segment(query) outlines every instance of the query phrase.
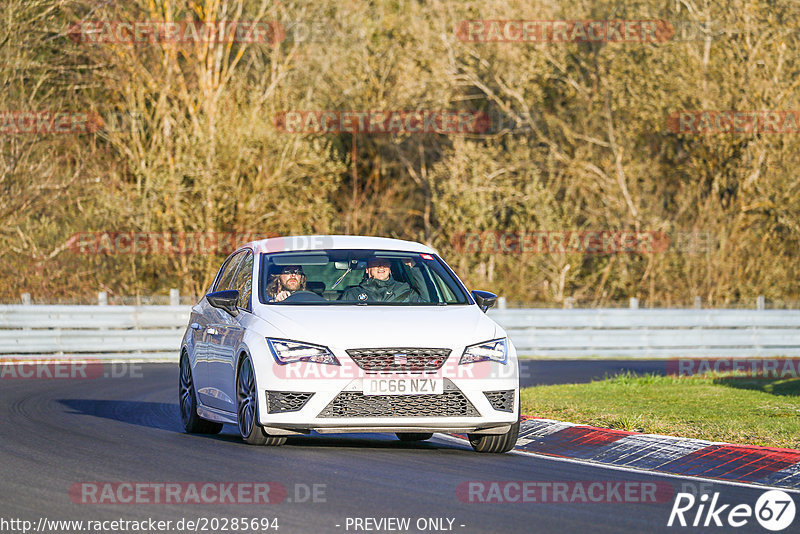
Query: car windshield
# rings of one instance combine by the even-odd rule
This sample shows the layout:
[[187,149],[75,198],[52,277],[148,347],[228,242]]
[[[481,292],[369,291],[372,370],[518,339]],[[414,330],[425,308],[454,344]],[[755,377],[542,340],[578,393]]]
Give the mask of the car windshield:
[[381,250],[326,250],[320,251],[288,252],[262,255],[260,270],[259,299],[264,304],[343,305],[398,305],[402,306],[457,305],[469,305],[470,300],[466,292],[443,261],[434,254]]

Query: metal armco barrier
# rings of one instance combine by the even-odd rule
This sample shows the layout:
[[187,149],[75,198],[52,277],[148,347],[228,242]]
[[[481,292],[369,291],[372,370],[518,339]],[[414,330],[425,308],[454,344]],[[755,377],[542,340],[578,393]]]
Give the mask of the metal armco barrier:
[[505,328],[520,354],[544,357],[626,357],[630,358],[713,357],[737,358],[800,355],[800,310],[642,309],[507,309],[503,310],[490,310],[489,315]]
[[[631,357],[635,358],[800,356],[800,310],[628,309],[491,309],[489,315],[507,330],[520,355],[546,357]],[[188,321],[190,310],[189,306],[112,306],[0,305],[0,358],[44,358],[165,359],[177,361],[181,338]]]
[[178,361],[180,343],[190,315],[190,307],[154,305],[148,306],[111,306],[13,305],[0,306],[0,358],[43,358],[62,357],[96,359],[124,359],[135,358],[159,360],[164,359]]

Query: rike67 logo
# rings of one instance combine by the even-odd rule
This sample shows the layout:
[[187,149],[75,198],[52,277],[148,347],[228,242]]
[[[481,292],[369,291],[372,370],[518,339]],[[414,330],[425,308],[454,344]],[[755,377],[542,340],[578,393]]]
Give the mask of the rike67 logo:
[[720,493],[716,492],[710,497],[706,492],[697,497],[691,493],[678,492],[666,526],[719,527],[729,527],[738,528],[750,523],[753,518],[764,528],[771,531],[782,531],[793,523],[796,512],[796,507],[792,496],[782,490],[769,490],[762,494],[757,500],[754,507],[748,504],[718,504]]

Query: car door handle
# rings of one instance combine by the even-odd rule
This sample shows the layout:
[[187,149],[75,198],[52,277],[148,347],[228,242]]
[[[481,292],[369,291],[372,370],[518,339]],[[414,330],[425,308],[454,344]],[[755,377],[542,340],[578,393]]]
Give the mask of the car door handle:
[[216,335],[220,332],[214,328],[209,328],[205,331],[209,335]]
[[202,328],[200,324],[196,322],[194,322],[190,324],[190,328],[194,330],[199,330]]

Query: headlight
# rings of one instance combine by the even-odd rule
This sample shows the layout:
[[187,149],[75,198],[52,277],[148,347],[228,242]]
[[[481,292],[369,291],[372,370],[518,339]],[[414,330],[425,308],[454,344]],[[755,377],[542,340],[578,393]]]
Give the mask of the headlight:
[[338,360],[327,347],[280,339],[276,339],[266,338],[267,343],[277,363],[281,365],[296,362],[310,362],[335,365],[340,365]]
[[507,362],[507,344],[506,337],[469,346],[465,350],[461,357],[459,364],[464,364],[485,361],[492,361],[504,364]]

